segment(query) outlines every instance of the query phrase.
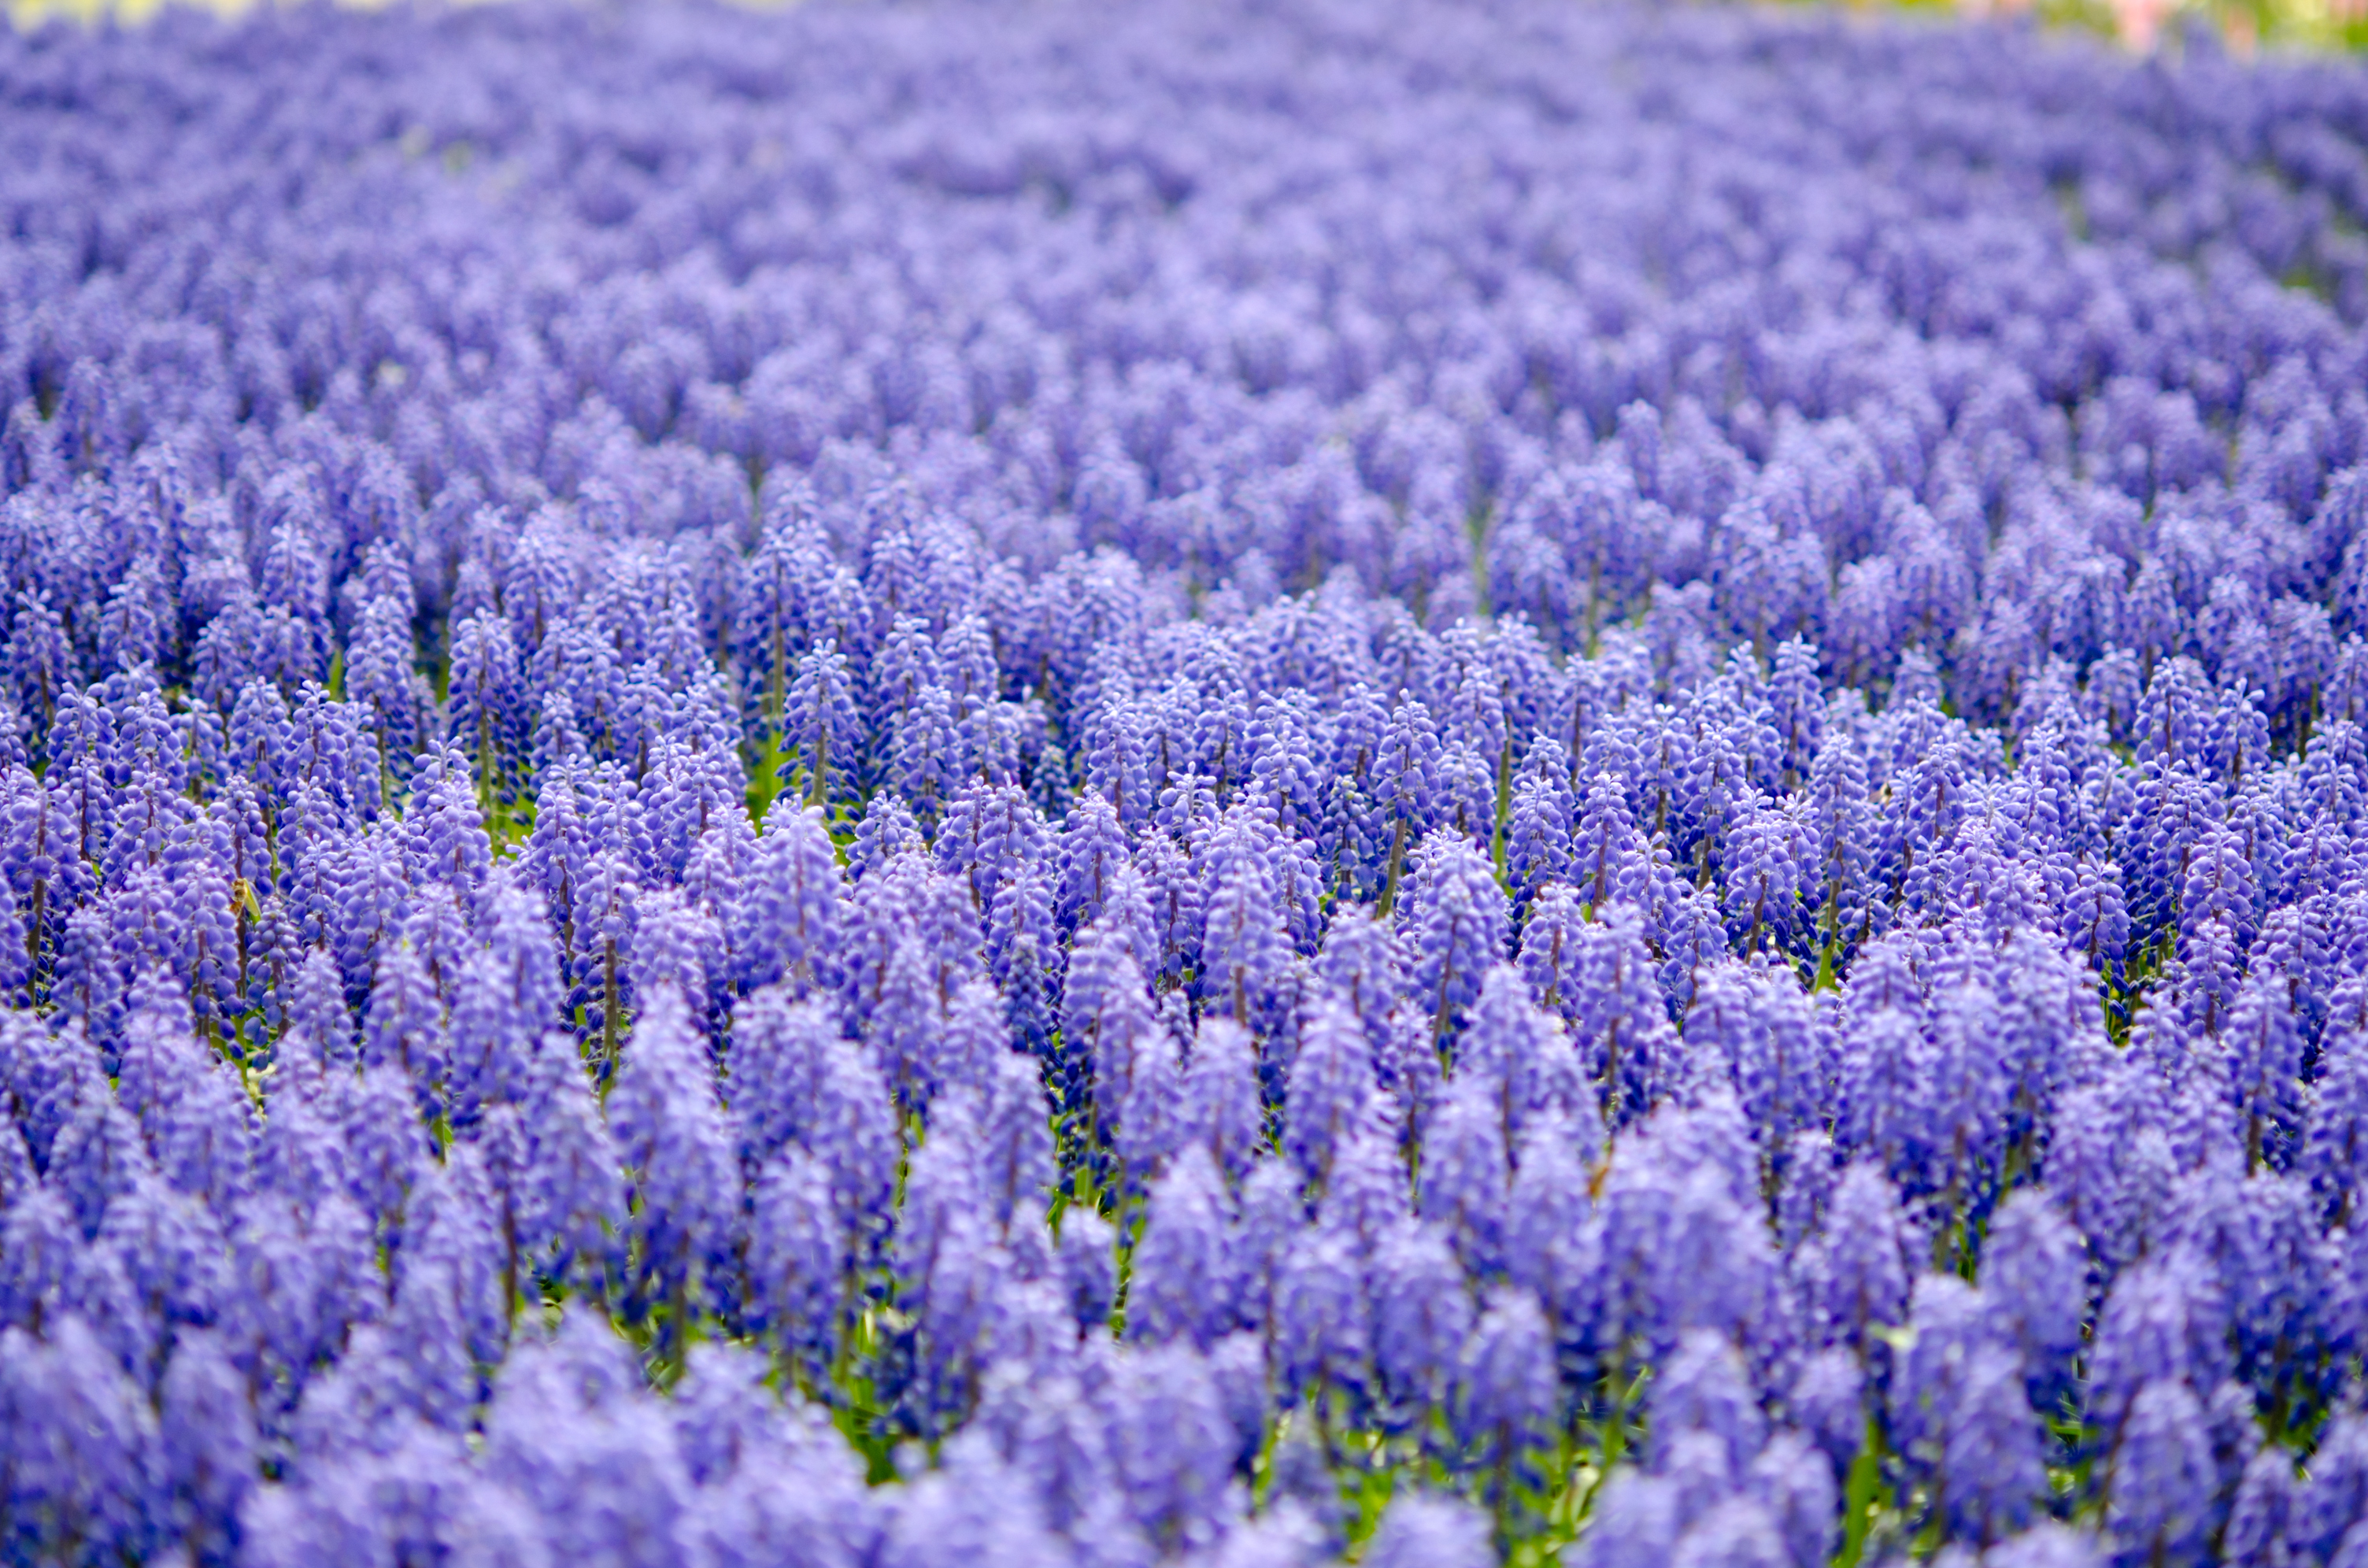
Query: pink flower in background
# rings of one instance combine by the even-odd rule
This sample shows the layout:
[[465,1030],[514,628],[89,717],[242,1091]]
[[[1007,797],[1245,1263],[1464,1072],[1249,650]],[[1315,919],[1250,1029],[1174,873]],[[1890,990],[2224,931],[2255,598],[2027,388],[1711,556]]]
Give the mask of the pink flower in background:
[[2163,24],[2176,8],[2175,0],[2112,0],[2112,7],[2117,38],[2127,47],[2138,52],[2150,52],[2158,41]]

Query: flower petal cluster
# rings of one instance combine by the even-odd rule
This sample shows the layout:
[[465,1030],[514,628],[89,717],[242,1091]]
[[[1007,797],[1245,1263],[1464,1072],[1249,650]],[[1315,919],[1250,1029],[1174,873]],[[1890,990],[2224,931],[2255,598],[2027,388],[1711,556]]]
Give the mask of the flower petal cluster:
[[724,8],[517,3],[0,33],[0,1553],[8,1564],[1415,1565],[2335,1565],[2368,1556],[2368,78],[2351,64],[2123,57],[2008,28],[1522,0]]

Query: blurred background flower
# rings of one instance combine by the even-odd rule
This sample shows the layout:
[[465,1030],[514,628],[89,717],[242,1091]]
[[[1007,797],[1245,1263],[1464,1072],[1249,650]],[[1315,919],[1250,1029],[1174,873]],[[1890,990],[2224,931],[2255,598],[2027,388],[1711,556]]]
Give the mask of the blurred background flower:
[[2216,39],[2233,52],[2247,56],[2261,49],[2368,50],[2368,0],[1908,0],[1902,6],[1863,5],[1864,9],[1908,9],[2010,20],[2032,17],[2041,26],[2105,33],[2136,52],[2174,50]]
[[[1867,12],[1907,11],[2017,22],[2029,18],[2044,28],[2105,33],[2134,51],[2180,51],[2215,40],[2235,54],[2247,57],[2263,49],[2368,51],[2368,0],[1842,0],[1847,8]],[[23,28],[55,19],[142,21],[170,4],[192,4],[232,16],[277,0],[5,0],[12,21]],[[361,9],[377,9],[391,0],[334,0]],[[794,3],[798,0],[744,0],[760,7]],[[1778,0],[1785,4],[1830,5],[1834,0]],[[457,0],[463,5],[490,0]]]

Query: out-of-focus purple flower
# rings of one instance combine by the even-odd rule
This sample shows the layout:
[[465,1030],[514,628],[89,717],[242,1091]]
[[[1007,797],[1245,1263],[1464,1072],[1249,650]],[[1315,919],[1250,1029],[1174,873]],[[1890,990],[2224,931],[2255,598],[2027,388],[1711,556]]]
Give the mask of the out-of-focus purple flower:
[[1143,1234],[1135,1244],[1127,1303],[1127,1329],[1130,1336],[1158,1342],[1184,1336],[1203,1350],[1232,1327],[1234,1278],[1224,1188],[1213,1163],[1203,1148],[1187,1148],[1167,1173],[1151,1185]]
[[136,1559],[154,1548],[154,1516],[166,1478],[159,1460],[156,1418],[138,1387],[117,1365],[79,1316],[67,1313],[49,1325],[40,1339],[15,1326],[0,1332],[0,1402],[5,1402],[4,1446],[11,1547],[33,1560],[66,1561],[89,1551]]
[[634,1029],[605,1109],[621,1163],[631,1174],[631,1216],[623,1239],[632,1244],[631,1300],[643,1313],[670,1303],[677,1336],[703,1272],[729,1256],[741,1184],[730,1134],[705,1051],[677,992],[661,986]]
[[1828,1207],[1820,1295],[1823,1316],[1838,1339],[1862,1347],[1876,1330],[1903,1324],[1907,1317],[1911,1267],[1910,1234],[1901,1214],[1896,1191],[1875,1167],[1860,1162],[1845,1170]]
[[2158,1379],[2143,1387],[2129,1403],[2108,1483],[2106,1529],[2114,1545],[2116,1562],[2190,1563],[2208,1561],[2213,1499],[2218,1489],[2202,1408],[2194,1393],[2182,1382]]
[[1363,1561],[1386,1568],[1481,1568],[1494,1558],[1485,1517],[1466,1505],[1448,1499],[1414,1494],[1393,1504],[1384,1515]]

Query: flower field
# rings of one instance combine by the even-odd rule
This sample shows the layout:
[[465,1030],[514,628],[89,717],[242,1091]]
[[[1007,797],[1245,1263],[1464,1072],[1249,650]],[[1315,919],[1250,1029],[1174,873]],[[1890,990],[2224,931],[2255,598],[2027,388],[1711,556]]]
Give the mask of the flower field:
[[2349,61],[2149,60],[2022,28],[1533,1],[608,8],[524,3],[0,32],[0,1563],[516,1568],[2162,1568],[2368,1563],[2368,73]]

